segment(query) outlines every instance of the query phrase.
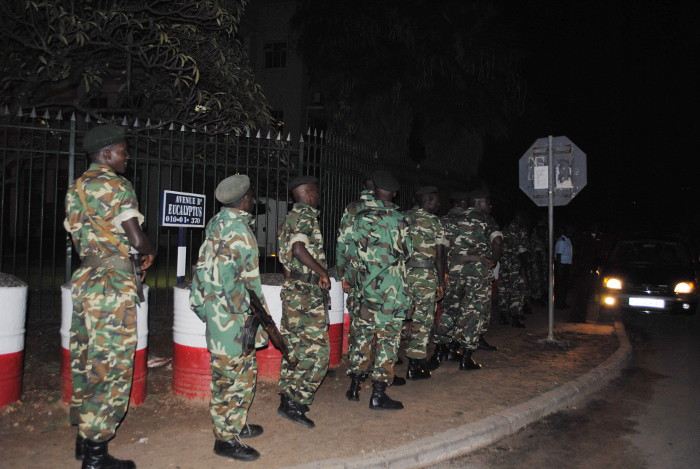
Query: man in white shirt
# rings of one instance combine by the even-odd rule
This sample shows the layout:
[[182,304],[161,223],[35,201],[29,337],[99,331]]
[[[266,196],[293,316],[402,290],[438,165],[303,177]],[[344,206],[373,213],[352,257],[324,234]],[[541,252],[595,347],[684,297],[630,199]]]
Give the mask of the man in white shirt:
[[573,254],[572,244],[568,234],[568,228],[564,228],[560,236],[555,245],[555,273],[554,296],[555,306],[559,309],[564,309],[570,307],[566,303],[566,299]]

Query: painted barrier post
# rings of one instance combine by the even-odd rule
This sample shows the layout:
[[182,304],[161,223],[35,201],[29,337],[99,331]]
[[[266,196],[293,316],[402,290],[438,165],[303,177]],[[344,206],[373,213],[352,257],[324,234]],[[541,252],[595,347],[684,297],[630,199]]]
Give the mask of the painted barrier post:
[[10,403],[21,399],[23,379],[24,343],[26,316],[26,306],[28,287],[26,283],[14,276],[0,273],[0,302],[2,309],[0,316],[0,408]]

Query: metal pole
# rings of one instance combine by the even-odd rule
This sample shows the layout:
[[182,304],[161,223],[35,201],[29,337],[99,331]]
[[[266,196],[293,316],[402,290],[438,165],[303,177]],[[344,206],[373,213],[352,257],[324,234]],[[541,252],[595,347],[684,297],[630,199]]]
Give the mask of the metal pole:
[[548,215],[549,241],[549,292],[548,315],[549,319],[548,336],[548,340],[553,340],[554,302],[553,304],[554,290],[554,271],[553,252],[554,248],[553,241],[553,229],[554,225],[553,220],[554,215],[553,204],[554,181],[553,156],[552,141],[553,137],[550,135],[548,138]]
[[186,269],[187,249],[187,245],[186,241],[187,237],[187,228],[181,227],[178,230],[178,241],[177,272],[176,284],[179,285],[185,281]]
[[[69,152],[68,169],[68,187],[72,183],[75,178],[75,155],[76,133],[76,119],[72,118],[70,122]],[[71,280],[72,274],[72,240],[71,235],[67,233],[66,236],[66,252],[65,275],[65,282],[67,283]]]

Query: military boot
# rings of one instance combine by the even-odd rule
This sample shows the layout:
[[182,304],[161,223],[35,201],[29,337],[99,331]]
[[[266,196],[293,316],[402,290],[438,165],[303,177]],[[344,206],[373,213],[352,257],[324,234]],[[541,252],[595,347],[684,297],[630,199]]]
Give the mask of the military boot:
[[453,341],[449,345],[449,349],[447,359],[449,361],[457,362],[461,362],[462,358],[462,353],[460,349],[460,345],[459,342]]
[[346,393],[346,398],[351,401],[359,401],[359,393],[361,386],[363,380],[362,375],[350,374],[351,382],[350,387]]
[[215,440],[214,453],[220,456],[226,457],[237,460],[246,461],[252,461],[258,458],[260,455],[258,451],[240,441],[237,437],[229,441]]
[[483,350],[494,351],[498,350],[498,347],[490,344],[486,341],[483,334],[480,334],[479,337],[478,347]]
[[428,369],[432,371],[440,367],[440,365],[446,362],[449,351],[449,348],[447,344],[436,344],[435,349],[433,354],[429,360],[428,365]]
[[129,460],[119,460],[111,456],[108,452],[108,442],[94,442],[90,440],[85,440],[85,450],[81,469],[136,469],[136,466],[134,462]]
[[401,402],[391,399],[386,393],[387,383],[374,381],[373,384],[373,388],[369,404],[369,408],[375,410],[396,410],[403,409],[403,405]]
[[282,401],[277,413],[281,416],[299,425],[309,428],[314,428],[315,424],[312,420],[305,416],[305,414],[308,410],[308,406],[296,402],[288,397],[285,393],[281,393]]
[[460,363],[459,370],[472,370],[481,369],[482,365],[474,361],[472,357],[472,351],[465,348],[463,350],[463,354],[462,359]]
[[75,447],[75,459],[79,461],[82,461],[84,456],[85,450],[86,440],[87,439],[83,438],[79,433],[76,438]]
[[406,379],[411,380],[427,379],[431,377],[431,372],[424,367],[420,360],[416,359],[409,358],[409,361],[407,369]]

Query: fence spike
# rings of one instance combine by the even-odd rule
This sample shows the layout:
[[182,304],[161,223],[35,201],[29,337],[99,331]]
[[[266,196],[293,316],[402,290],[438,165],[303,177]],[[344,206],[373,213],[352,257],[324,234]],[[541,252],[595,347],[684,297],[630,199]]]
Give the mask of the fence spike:
[[30,118],[35,118],[37,117],[36,112],[34,107],[33,106],[30,114]]
[[304,140],[303,135],[300,135],[299,143],[304,143]]
[[77,120],[75,112],[74,111],[71,115],[71,119],[69,120],[74,121],[76,121]]
[[203,130],[205,132],[207,132],[207,126],[205,123]]
[[323,139],[324,137],[324,133],[322,129],[320,133],[320,138]]
[[181,132],[185,132],[186,130],[185,126],[183,123],[180,129]]
[[314,130],[313,134],[314,138],[317,138],[318,134],[317,136],[317,129],[314,128]]
[[128,128],[128,121],[126,116],[124,116],[124,117],[121,124],[123,126],[127,126]]
[[309,127],[308,126],[307,133],[306,132],[307,136],[310,136],[311,134],[311,128]]
[[90,114],[86,114],[85,120],[83,121],[87,123],[92,122],[92,120],[90,116]]
[[255,138],[260,139],[261,137],[261,132],[262,131],[258,130]]
[[23,113],[22,107],[20,106],[18,110],[17,117],[22,117]]
[[163,123],[162,119],[159,119],[159,123],[158,125],[159,127],[163,125]]
[[3,115],[7,116],[10,115],[9,108],[7,105],[5,105],[3,113]]
[[245,129],[246,131],[246,137],[249,138],[250,138],[250,129],[246,127]]
[[56,120],[60,121],[63,120],[62,111],[63,110],[59,109],[57,114],[56,116]]
[[136,117],[134,122],[133,127],[140,127],[139,121],[138,117]]
[[277,141],[281,141],[282,139],[282,133],[280,132],[279,131],[276,139]]
[[287,142],[291,142],[291,132],[288,132],[288,135],[286,140]]
[[111,122],[114,122],[115,120],[115,116],[113,113],[110,119]]
[[47,108],[43,116],[43,119],[46,120],[50,120],[50,116],[48,108]]
[[[269,140],[271,139],[271,132],[269,129],[266,135],[266,139]],[[261,132],[259,131],[258,131],[259,133]]]
[[147,118],[146,126],[147,128],[152,126],[151,122],[150,118]]
[[169,128],[170,131],[174,131],[174,123],[171,123],[170,127]]

